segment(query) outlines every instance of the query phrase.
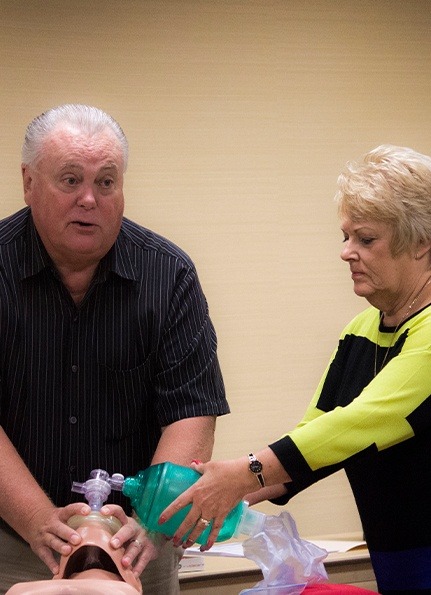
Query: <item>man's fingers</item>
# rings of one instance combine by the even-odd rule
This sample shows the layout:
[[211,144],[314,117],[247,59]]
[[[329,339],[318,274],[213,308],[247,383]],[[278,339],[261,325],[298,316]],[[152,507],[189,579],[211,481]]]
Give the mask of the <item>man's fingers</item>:
[[53,575],[57,574],[59,571],[59,566],[53,555],[51,550],[46,547],[41,547],[36,553],[39,557],[46,565],[49,568]]

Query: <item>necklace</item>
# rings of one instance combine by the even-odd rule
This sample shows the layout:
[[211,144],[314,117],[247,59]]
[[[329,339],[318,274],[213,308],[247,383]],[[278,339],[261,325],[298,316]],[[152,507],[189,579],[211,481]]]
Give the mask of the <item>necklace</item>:
[[[406,311],[402,317],[400,321],[396,326],[392,334],[390,343],[385,352],[382,363],[380,367],[379,371],[381,371],[385,365],[389,352],[393,344],[394,339],[398,330],[402,324],[409,315],[420,297],[425,289],[431,282],[431,276],[425,283],[420,290],[408,307]],[[374,378],[377,374],[377,362],[378,346],[380,334],[380,326],[382,322],[384,315],[382,311],[379,316],[379,321],[377,333],[377,338],[375,347],[374,366]]]

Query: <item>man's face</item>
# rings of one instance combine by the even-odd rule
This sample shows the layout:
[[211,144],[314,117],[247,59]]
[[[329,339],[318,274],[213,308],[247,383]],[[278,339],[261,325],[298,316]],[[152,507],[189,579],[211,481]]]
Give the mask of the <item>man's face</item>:
[[33,166],[23,166],[24,195],[26,204],[30,206],[36,227],[49,254],[58,267],[65,266],[77,269],[96,263],[107,253],[115,241],[120,228],[124,208],[123,185],[123,155],[120,143],[110,129],[91,137],[70,127],[63,126],[54,131],[44,142],[41,159]]

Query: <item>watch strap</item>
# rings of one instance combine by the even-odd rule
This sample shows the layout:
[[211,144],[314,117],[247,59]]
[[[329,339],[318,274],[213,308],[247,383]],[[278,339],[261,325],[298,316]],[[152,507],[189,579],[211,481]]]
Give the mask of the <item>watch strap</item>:
[[265,487],[265,482],[264,477],[262,473],[263,467],[262,463],[259,461],[253,453],[248,454],[249,460],[249,469],[256,477],[259,483],[260,487]]

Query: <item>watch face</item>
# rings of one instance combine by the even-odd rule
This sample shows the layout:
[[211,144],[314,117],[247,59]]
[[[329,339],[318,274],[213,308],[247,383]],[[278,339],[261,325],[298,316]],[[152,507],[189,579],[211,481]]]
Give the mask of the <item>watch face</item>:
[[262,465],[260,461],[256,460],[250,462],[250,470],[254,473],[260,473],[262,470]]

